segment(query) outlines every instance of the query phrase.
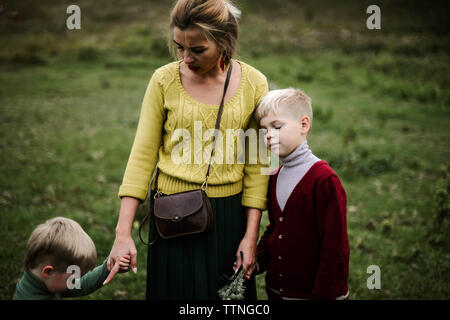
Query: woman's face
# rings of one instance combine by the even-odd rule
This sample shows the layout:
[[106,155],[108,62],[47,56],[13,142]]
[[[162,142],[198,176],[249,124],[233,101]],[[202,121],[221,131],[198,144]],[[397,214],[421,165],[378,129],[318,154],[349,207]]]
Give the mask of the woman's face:
[[178,53],[180,57],[190,70],[199,75],[204,75],[212,71],[220,70],[219,64],[221,53],[215,42],[207,39],[198,28],[190,28],[183,30],[175,27],[173,32],[174,34],[174,42],[178,47]]

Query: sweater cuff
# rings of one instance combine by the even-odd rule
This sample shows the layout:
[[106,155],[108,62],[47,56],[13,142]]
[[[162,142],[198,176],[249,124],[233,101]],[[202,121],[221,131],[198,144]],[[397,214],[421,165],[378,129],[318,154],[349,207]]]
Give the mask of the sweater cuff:
[[244,194],[242,198],[242,206],[259,209],[262,211],[266,210],[267,208],[267,199],[263,198],[259,198],[250,196]]
[[118,196],[120,198],[127,196],[139,199],[141,202],[145,201],[145,200],[147,196],[148,190],[134,185],[124,184],[122,184],[119,189]]

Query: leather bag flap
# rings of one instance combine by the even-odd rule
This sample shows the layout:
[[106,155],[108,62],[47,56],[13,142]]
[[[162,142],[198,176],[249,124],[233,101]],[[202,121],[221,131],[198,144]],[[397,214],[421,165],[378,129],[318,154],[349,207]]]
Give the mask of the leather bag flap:
[[154,213],[156,217],[162,219],[166,219],[176,221],[180,221],[184,218],[200,210],[202,206],[203,202],[202,190],[198,190],[188,191],[165,196],[157,197],[154,202]]

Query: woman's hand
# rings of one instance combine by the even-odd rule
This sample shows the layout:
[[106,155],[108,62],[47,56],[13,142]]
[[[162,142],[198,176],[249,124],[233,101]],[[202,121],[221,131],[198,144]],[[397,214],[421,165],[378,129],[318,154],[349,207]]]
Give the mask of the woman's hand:
[[139,200],[131,197],[122,197],[118,222],[116,228],[116,237],[108,259],[107,266],[110,273],[103,284],[106,284],[110,282],[121,268],[120,259],[125,256],[129,256],[131,259],[131,268],[135,274],[137,271],[137,251],[131,234],[134,217],[139,204]]
[[[242,264],[245,274],[244,274],[246,279],[249,280],[255,268],[256,264],[256,242],[252,239],[244,237],[241,242],[238,248],[236,255],[236,261],[234,264],[233,270],[236,272]],[[241,259],[241,251],[243,255],[243,262]]]
[[[239,269],[242,263],[243,268],[245,271],[245,278],[249,280],[255,268],[256,264],[256,252],[257,242],[259,235],[259,227],[262,213],[261,210],[254,208],[246,208],[247,216],[247,223],[246,232],[244,237],[241,241],[236,254],[236,261],[234,264],[233,269],[235,272]],[[243,262],[241,256],[240,252],[244,253],[243,254]]]
[[123,257],[128,256],[131,258],[131,268],[135,274],[137,271],[137,251],[134,242],[130,234],[129,236],[116,236],[116,238],[110,253],[107,264],[108,269],[110,273],[104,283],[104,285],[110,282],[119,271],[124,266],[123,261]]

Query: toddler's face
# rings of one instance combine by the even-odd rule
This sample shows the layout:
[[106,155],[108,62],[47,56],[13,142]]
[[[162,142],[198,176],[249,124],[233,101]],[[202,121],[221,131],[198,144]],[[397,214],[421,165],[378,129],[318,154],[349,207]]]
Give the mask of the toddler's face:
[[62,292],[68,290],[67,283],[68,278],[73,274],[69,273],[61,273],[56,271],[47,279],[46,284],[50,292]]
[[264,138],[266,145],[269,149],[280,157],[284,157],[288,155],[298,147],[305,140],[305,136],[302,135],[302,128],[301,121],[296,119],[287,112],[285,112],[282,107],[275,111],[271,111],[260,120],[261,129],[263,129],[265,133]]

